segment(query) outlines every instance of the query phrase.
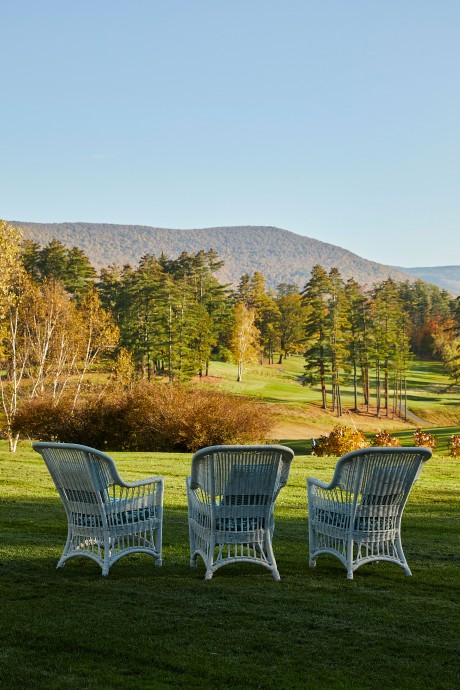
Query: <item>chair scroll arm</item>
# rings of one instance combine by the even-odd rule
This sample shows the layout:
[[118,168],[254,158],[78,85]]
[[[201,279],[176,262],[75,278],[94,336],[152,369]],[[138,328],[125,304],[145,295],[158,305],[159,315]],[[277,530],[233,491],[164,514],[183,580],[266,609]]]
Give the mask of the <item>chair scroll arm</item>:
[[155,476],[144,479],[131,482],[126,482],[120,478],[118,478],[117,484],[125,488],[134,488],[147,485],[156,483],[160,484],[164,484],[164,478],[161,476]]
[[329,490],[333,488],[334,488],[335,485],[332,481],[328,484],[322,481],[312,477],[308,477],[307,482],[308,486],[312,486],[313,485],[325,490]]
[[204,488],[200,483],[192,481],[190,476],[186,478],[186,484],[188,491],[188,495],[191,501],[195,507],[199,508],[205,506],[209,506],[213,505],[212,501],[206,500],[202,500],[205,493]]

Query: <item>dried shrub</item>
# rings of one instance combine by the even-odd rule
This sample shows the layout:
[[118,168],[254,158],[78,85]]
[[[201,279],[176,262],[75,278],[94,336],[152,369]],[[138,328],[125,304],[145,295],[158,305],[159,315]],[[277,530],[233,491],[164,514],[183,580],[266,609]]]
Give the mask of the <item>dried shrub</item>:
[[102,450],[110,448],[114,450],[123,450],[124,430],[123,420],[124,410],[124,401],[117,396],[105,396],[103,400],[97,395],[93,394],[81,399],[76,408],[72,411],[72,399],[61,399],[57,404],[49,397],[40,397],[24,402],[18,410],[14,423],[14,432],[29,438],[50,441],[77,443],[98,448]]
[[78,443],[108,450],[193,452],[199,448],[210,445],[264,442],[269,436],[275,420],[265,405],[251,400],[198,386],[154,384],[142,384],[129,391],[119,391],[101,398],[90,394],[80,401],[76,409],[72,413],[69,401],[60,402],[58,406],[54,406],[51,400],[43,398],[28,402],[20,409],[15,421],[15,430],[24,436],[42,440]]
[[248,399],[201,387],[177,385],[138,386],[128,397],[126,420],[132,436],[130,445],[139,450],[193,451],[199,448],[212,445],[265,441],[273,426],[273,419],[264,405]]
[[460,436],[456,434],[452,435],[448,442],[449,453],[451,457],[460,457]]
[[55,406],[51,397],[46,396],[42,396],[23,402],[19,408],[13,423],[13,433],[18,433],[22,436],[35,439],[36,438],[46,441],[55,441],[60,440],[61,431],[65,426],[71,412],[71,408],[70,401],[62,400],[58,406]]
[[372,441],[372,446],[379,447],[399,447],[401,444],[398,438],[392,436],[388,430],[379,430]]
[[313,454],[320,456],[341,456],[351,451],[366,447],[369,445],[363,433],[346,426],[336,425],[328,436],[321,436],[316,442]]
[[414,446],[426,447],[432,449],[434,449],[436,445],[436,440],[434,436],[428,432],[424,432],[421,428],[417,428],[414,434]]

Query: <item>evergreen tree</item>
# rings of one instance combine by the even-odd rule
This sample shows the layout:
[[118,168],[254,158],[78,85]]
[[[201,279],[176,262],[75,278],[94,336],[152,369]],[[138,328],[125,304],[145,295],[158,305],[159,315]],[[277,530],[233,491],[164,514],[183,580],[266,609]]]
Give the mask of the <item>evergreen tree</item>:
[[48,279],[60,280],[65,286],[67,277],[68,249],[63,243],[56,239],[53,239],[43,248],[39,251],[38,268],[40,272],[41,280]]
[[349,310],[342,278],[338,269],[332,268],[329,273],[330,287],[328,316],[330,320],[330,346],[332,389],[332,410],[337,412],[337,416],[342,416],[342,412],[341,391],[340,386],[342,379],[342,371],[349,368],[346,363],[347,347],[349,336],[350,323],[348,319],[348,314]]
[[67,252],[67,260],[64,284],[67,290],[73,295],[80,296],[88,289],[90,285],[94,284],[97,274],[94,268],[91,264],[88,258],[83,251],[77,247],[74,247]]
[[21,256],[24,269],[34,282],[39,282],[41,278],[41,273],[39,269],[40,252],[41,250],[40,244],[31,240],[24,240],[21,244]]
[[349,359],[352,370],[354,401],[354,411],[358,411],[358,367],[361,361],[360,355],[362,340],[363,310],[364,296],[361,286],[352,278],[347,281],[345,288],[345,294],[348,304],[348,316],[350,327],[348,345]]
[[331,288],[330,279],[324,268],[319,265],[314,265],[310,279],[307,283],[302,294],[303,304],[308,307],[308,313],[305,325],[305,336],[307,348],[305,352],[307,379],[311,386],[318,382],[321,388],[322,408],[327,410],[327,395],[326,380],[330,367],[330,331],[329,306],[328,302]]
[[382,405],[382,392],[383,392],[385,415],[389,415],[389,388],[390,366],[397,350],[398,340],[401,333],[402,311],[396,284],[393,280],[388,279],[375,287],[372,293],[372,303],[371,307],[372,317],[372,334],[373,350],[372,357],[375,370],[376,388],[376,414],[380,418]]
[[54,239],[41,249],[39,244],[28,240],[24,241],[21,247],[22,263],[29,276],[36,282],[41,283],[45,281],[60,281],[69,293],[79,297],[94,283],[97,274],[84,252],[76,246],[69,250],[60,240]]
[[302,296],[298,293],[286,293],[278,296],[277,303],[280,315],[279,320],[280,347],[279,364],[281,364],[284,357],[301,351],[304,345],[304,332],[308,309],[302,302]]

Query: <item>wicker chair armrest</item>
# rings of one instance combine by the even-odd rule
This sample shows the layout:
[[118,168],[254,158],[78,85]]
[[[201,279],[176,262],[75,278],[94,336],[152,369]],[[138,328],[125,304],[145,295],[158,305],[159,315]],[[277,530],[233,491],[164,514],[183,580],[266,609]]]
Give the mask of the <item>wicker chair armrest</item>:
[[312,477],[308,477],[307,482],[308,486],[316,486],[322,489],[328,490],[329,489],[333,488],[333,487],[332,483],[326,483],[322,481]]
[[208,499],[200,487],[196,488],[192,488],[191,483],[191,477],[187,477],[186,479],[188,502],[191,509],[196,511],[200,513],[203,512],[207,513],[215,508],[215,507],[208,494]]
[[201,488],[199,483],[195,480],[194,479],[193,481],[191,476],[187,476],[186,479],[186,484],[189,491],[193,492],[200,488]]
[[150,477],[142,480],[138,480],[133,482],[125,482],[120,477],[116,484],[125,488],[134,488],[142,486],[146,486],[152,484],[158,483],[159,484],[164,484],[164,476],[156,476],[154,477]]

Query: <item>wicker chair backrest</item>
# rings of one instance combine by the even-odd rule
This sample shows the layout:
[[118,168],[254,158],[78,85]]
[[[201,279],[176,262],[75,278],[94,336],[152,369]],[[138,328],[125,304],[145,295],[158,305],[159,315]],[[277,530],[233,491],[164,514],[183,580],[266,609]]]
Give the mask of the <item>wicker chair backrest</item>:
[[292,451],[286,447],[273,445],[259,446],[216,446],[203,449],[195,454],[192,461],[191,480],[191,489],[199,488],[213,501],[221,502],[236,500],[230,497],[240,497],[261,495],[270,500],[276,495],[280,488],[286,484],[293,455]]
[[40,451],[63,502],[92,504],[97,505],[107,501],[109,489],[116,482],[118,475],[115,464],[111,458],[91,448],[74,444],[38,443],[34,446]]
[[362,505],[404,503],[423,466],[423,462],[431,457],[431,451],[425,448],[417,447],[411,447],[381,448],[373,447],[351,452],[344,456],[338,461],[332,483],[341,489],[348,497],[349,501],[355,499],[360,501]]

